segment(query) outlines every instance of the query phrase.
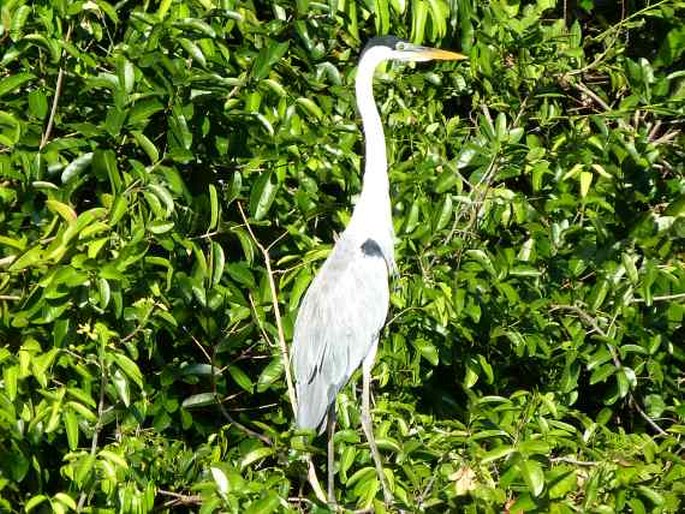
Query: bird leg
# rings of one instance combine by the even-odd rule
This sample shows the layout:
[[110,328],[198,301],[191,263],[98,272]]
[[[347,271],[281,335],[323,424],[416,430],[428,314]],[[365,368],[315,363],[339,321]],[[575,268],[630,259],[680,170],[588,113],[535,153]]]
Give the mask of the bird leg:
[[336,505],[336,500],[334,488],[334,468],[335,458],[333,437],[335,432],[336,415],[335,408],[335,401],[333,401],[329,407],[327,415],[326,429],[327,435],[327,463],[328,485],[328,501],[330,505]]
[[375,348],[365,359],[362,366],[363,385],[362,392],[362,412],[361,419],[362,427],[369,444],[376,471],[382,487],[384,499],[387,506],[392,505],[394,499],[386,480],[384,473],[380,455],[374,438],[370,410],[370,393],[371,371],[375,357]]

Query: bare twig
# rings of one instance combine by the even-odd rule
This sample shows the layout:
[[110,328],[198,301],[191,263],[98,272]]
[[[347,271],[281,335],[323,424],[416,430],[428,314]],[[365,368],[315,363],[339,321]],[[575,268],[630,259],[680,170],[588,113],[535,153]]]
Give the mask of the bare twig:
[[257,239],[245,214],[242,206],[239,202],[237,203],[240,214],[253,241],[262,253],[266,267],[271,295],[272,303],[278,334],[280,350],[284,365],[287,388],[293,414],[297,413],[297,402],[289,364],[290,362],[288,351],[285,339],[280,311],[278,304],[278,299],[276,287],[271,266],[269,252]]
[[172,498],[172,499],[164,503],[164,507],[170,507],[178,505],[183,505],[187,506],[194,505],[202,505],[202,496],[198,495],[188,495],[176,493],[172,491],[162,490],[158,490],[159,494],[163,496],[167,496]]
[[[61,94],[65,70],[62,64],[59,69],[55,89],[52,105],[47,125],[41,139],[41,142],[39,148],[41,151],[46,145],[50,138],[59,101]],[[72,29],[71,23],[67,28],[67,32],[65,38],[65,43],[70,40]]]
[[550,459],[550,462],[555,463],[561,462],[570,464],[578,466],[585,466],[590,467],[599,465],[602,462],[592,461],[583,461],[570,457],[555,457]]
[[269,346],[273,346],[273,343],[266,330],[261,320],[258,316],[256,305],[253,297],[251,293],[248,293],[248,299],[253,312],[253,316],[254,316],[259,329],[262,334],[262,336]]
[[[576,305],[552,305],[551,311],[560,310],[570,311],[575,313],[587,324],[591,326],[596,333],[607,339],[607,333],[600,327],[595,318]],[[632,391],[628,390],[628,401],[637,412],[648,424],[655,432],[662,436],[667,435],[667,432],[660,427],[640,406]],[[618,369],[624,367],[617,352],[613,345],[607,344],[610,353],[614,364]]]
[[629,394],[629,401],[633,407],[638,413],[650,426],[654,430],[660,435],[664,436],[667,435],[666,431],[661,428],[642,408],[637,401],[631,391]]
[[0,258],[0,268],[8,267],[8,266],[12,264],[17,257],[16,255],[11,255],[6,257]]
[[611,107],[600,97],[593,91],[582,82],[573,82],[572,85],[573,87],[593,100],[599,106],[606,111],[611,111]]
[[232,417],[224,406],[217,389],[215,377],[215,370],[217,369],[214,365],[214,360],[205,350],[200,342],[196,339],[194,335],[189,334],[194,343],[200,348],[209,362],[212,369],[210,375],[213,394],[216,402],[223,415],[229,423],[246,434],[248,436],[258,439],[268,446],[273,446],[273,442],[268,437],[253,430],[239,422]]
[[599,53],[591,63],[579,69],[571,71],[566,75],[576,75],[585,73],[596,66],[604,60],[620,36],[620,30],[629,22],[652,10],[658,9],[662,5],[670,0],[662,0],[658,2],[650,5],[648,5],[644,8],[633,13],[629,16],[625,17],[625,11],[622,9],[621,21],[612,25],[601,34],[593,39],[596,41],[600,41],[606,37],[613,36],[612,40],[607,44],[603,52]]
[[[278,333],[279,344],[284,367],[289,398],[294,415],[297,411],[297,401],[296,397],[290,369],[290,361],[289,357],[283,329],[276,287],[271,266],[268,249],[259,242],[254,233],[244,212],[242,205],[238,202],[238,209],[245,225],[254,243],[260,250],[263,256],[267,272],[272,302]],[[325,504],[327,502],[326,497],[318,479],[311,455],[307,455],[306,458],[308,466],[308,480],[318,500]]]
[[[100,367],[101,376],[100,385],[100,392],[97,410],[97,420],[94,426],[90,452],[91,457],[95,457],[98,448],[99,436],[103,427],[102,420],[104,411],[105,393],[108,377],[107,369],[103,360],[100,360]],[[87,497],[87,493],[85,489],[80,495],[76,511],[81,512],[85,504]]]
[[142,331],[145,327],[154,309],[154,305],[146,312],[141,321],[132,332],[122,338],[121,339],[121,343],[125,343],[132,339]]
[[[685,299],[685,293],[677,293],[677,294],[658,296],[651,297],[653,302],[660,301],[668,301]],[[633,303],[643,303],[647,301],[643,298],[637,298],[632,300]]]
[[[425,500],[428,496],[438,476],[438,472],[434,472],[431,476],[425,488],[422,490],[417,499],[417,506],[422,509]],[[434,470],[438,471],[437,470],[438,468],[446,459],[451,457],[451,454],[448,452],[440,456],[434,466]]]

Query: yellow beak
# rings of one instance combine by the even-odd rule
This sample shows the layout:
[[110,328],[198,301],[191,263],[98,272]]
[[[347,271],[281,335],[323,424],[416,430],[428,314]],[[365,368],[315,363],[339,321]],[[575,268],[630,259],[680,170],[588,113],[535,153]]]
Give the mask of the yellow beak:
[[419,47],[419,52],[424,56],[431,59],[436,60],[465,60],[469,58],[462,54],[455,52],[439,49],[427,47]]

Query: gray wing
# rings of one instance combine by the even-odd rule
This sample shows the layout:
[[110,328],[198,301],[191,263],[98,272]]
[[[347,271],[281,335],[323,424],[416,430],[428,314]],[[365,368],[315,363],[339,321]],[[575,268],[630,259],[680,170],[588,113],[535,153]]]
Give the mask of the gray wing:
[[379,245],[370,238],[360,244],[342,236],[312,282],[302,301],[295,325],[292,362],[297,385],[298,404],[297,425],[302,428],[317,428],[321,423],[329,406],[334,400],[337,393],[345,384],[375,343],[387,316],[389,299],[388,278],[388,268]]

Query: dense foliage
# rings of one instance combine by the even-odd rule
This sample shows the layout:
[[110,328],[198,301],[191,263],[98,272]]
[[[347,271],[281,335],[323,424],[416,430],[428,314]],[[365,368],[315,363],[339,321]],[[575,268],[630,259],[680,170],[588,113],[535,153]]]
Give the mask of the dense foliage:
[[[685,374],[685,181],[683,123],[685,115],[685,1],[599,1],[353,0],[309,1],[173,0],[108,3],[103,0],[4,0],[0,14],[0,511],[138,513],[182,507],[201,512],[251,512],[325,510],[307,483],[305,457],[310,450],[323,478],[322,439],[293,430],[280,340],[290,341],[299,299],[347,220],[360,185],[362,140],[351,87],[359,48],[371,35],[391,33],[419,42],[462,50],[470,61],[379,69],[378,102],[387,131],[399,272],[394,281],[391,312],[374,373],[376,433],[398,505],[412,512],[677,512],[685,506]],[[340,396],[336,478],[339,502],[348,508],[383,508],[378,482],[360,426],[356,376]],[[270,278],[276,287],[284,337],[279,334]]]

